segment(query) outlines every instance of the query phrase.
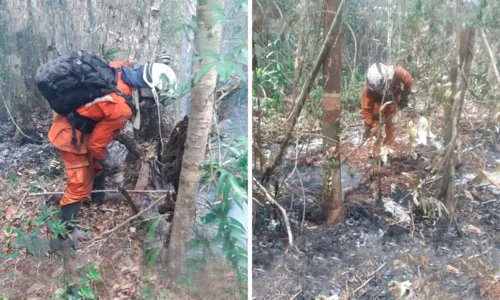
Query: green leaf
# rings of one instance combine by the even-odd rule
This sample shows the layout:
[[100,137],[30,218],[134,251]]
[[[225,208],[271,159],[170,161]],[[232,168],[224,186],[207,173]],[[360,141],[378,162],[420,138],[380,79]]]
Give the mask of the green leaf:
[[91,276],[93,280],[101,280],[101,277],[98,271],[93,269],[90,269],[89,271],[89,275]]
[[246,231],[244,227],[238,220],[231,217],[227,217],[230,225],[238,228],[246,234]]
[[240,185],[235,176],[231,177],[230,176],[228,180],[233,188],[233,201],[234,199],[236,203],[243,211],[242,203],[240,202],[244,201],[246,203],[248,202],[248,198],[246,189],[243,189]]
[[194,78],[194,83],[198,83],[202,77],[208,73],[215,65],[219,63],[218,61],[210,61],[203,65],[197,73],[195,79]]
[[221,78],[225,83],[228,80],[231,75],[233,71],[232,66],[227,62],[217,63],[216,68],[217,73]]
[[217,54],[213,55],[214,54],[209,54],[205,55],[196,56],[192,59],[193,63],[195,61],[209,59],[219,60],[219,58]]
[[228,174],[227,172],[223,171],[222,172],[218,180],[218,183],[217,183],[215,195],[217,196],[221,194],[222,188],[224,184],[225,179]]
[[156,263],[161,250],[161,248],[151,248],[153,249],[148,249],[146,252],[147,267],[150,268],[152,268]]
[[13,259],[17,258],[20,253],[20,251],[18,250],[6,256],[6,259]]
[[229,203],[229,193],[231,189],[231,185],[227,183],[226,182],[223,193],[222,206],[222,210],[225,215],[227,215],[229,211],[230,206]]
[[207,213],[203,218],[203,222],[208,225],[213,224],[217,218],[217,215],[213,213]]
[[89,299],[95,299],[95,297],[90,289],[86,288],[81,288],[81,290],[80,290],[82,295]]
[[25,233],[20,229],[18,228],[14,228],[15,232],[17,233],[20,238],[22,238],[26,237]]
[[156,218],[154,222],[153,221],[150,227],[149,225],[149,227],[146,239],[149,242],[153,240],[157,227],[162,217],[161,216],[157,218]]
[[[240,67],[236,64],[232,62],[228,62],[230,65],[232,69],[244,83],[245,82],[247,81],[247,76]],[[245,63],[246,65],[246,62]]]

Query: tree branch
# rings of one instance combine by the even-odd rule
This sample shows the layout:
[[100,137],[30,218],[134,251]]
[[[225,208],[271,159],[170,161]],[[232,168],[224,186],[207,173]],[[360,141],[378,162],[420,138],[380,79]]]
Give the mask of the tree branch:
[[286,211],[267,191],[252,175],[254,183],[265,193],[266,199],[270,202],[280,210],[284,218],[286,228],[289,240],[289,245],[293,247],[293,237],[287,212]]
[[497,63],[494,55],[492,51],[488,41],[484,30],[482,29],[480,29],[482,36],[484,42],[488,53],[490,57],[493,69],[495,74],[497,78],[498,83],[500,83],[500,75],[496,65]]
[[146,154],[146,149],[131,137],[123,133],[119,133],[114,139],[124,145],[129,151],[130,152],[134,153],[140,157],[144,157]]
[[110,234],[121,228],[132,221],[132,220],[136,219],[146,212],[147,211],[151,209],[158,203],[166,198],[166,196],[165,196],[158,199],[145,209],[141,211],[137,214],[129,218],[118,225],[112,229],[108,230],[97,236],[92,240],[90,241],[95,241],[99,239],[101,239],[106,235]]

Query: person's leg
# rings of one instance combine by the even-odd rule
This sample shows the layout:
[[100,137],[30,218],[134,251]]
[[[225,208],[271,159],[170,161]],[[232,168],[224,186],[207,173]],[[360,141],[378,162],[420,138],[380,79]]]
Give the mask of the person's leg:
[[[106,177],[104,171],[103,173],[102,168],[99,164],[92,161],[92,162],[94,166],[94,181],[92,189],[93,191],[98,190],[105,190],[105,181]],[[99,204],[103,204],[104,202],[105,194],[104,192],[96,193],[92,192],[91,199],[95,202]]]
[[[88,155],[81,155],[69,152],[61,151],[61,157],[65,162],[68,181],[66,189],[60,201],[61,211],[61,218],[63,222],[69,222],[73,220],[78,213],[82,201],[88,199],[91,193],[93,182],[93,175],[88,158]],[[69,224],[67,225],[69,230],[73,229],[73,225]]]
[[103,103],[101,106],[103,111],[105,110],[110,112],[110,115],[106,114],[103,120],[97,123],[89,139],[88,147],[93,159],[99,163],[108,159],[109,154],[107,150],[107,147],[112,140],[125,128],[125,125],[131,116],[131,111],[126,103],[114,104],[116,103]]
[[[112,192],[101,192],[97,193],[92,193],[91,198],[91,199],[99,205],[101,205],[107,202],[112,202],[116,203],[120,202],[123,198],[123,197],[120,193]],[[105,190],[106,188],[105,184],[106,174],[105,172],[101,171],[99,175],[95,176],[92,190]]]

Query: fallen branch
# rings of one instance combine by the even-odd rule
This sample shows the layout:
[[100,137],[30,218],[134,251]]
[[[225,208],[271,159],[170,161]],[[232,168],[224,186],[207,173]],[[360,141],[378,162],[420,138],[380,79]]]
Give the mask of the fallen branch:
[[139,218],[142,214],[151,209],[158,203],[166,198],[166,196],[163,196],[155,201],[151,204],[145,209],[141,211],[137,214],[129,218],[121,223],[115,227],[102,233],[91,240],[88,242],[94,242],[97,240],[101,239],[106,235],[110,234],[116,231],[132,221],[133,220]]
[[255,183],[264,193],[266,197],[266,199],[278,208],[281,212],[284,218],[288,236],[289,244],[291,246],[293,246],[293,236],[291,230],[288,216],[286,211],[267,191],[257,180],[256,178],[252,176]]
[[374,274],[381,270],[387,263],[386,261],[385,263],[384,263],[376,270],[370,275],[371,277],[355,290],[352,294],[353,295],[358,291],[365,286],[374,278]]
[[289,299],[292,300],[293,300],[299,295],[303,292],[302,288],[300,291],[295,294],[292,298]]
[[[170,193],[175,192],[172,190],[124,190],[128,193]],[[31,193],[27,195],[30,196],[40,196],[57,195],[61,195],[65,193],[63,192],[44,192],[42,193]],[[92,193],[108,192],[112,192],[121,193],[121,191],[119,190],[93,190]]]
[[481,205],[483,205],[483,206],[488,204],[493,203],[497,201],[496,199],[493,199],[482,203]]

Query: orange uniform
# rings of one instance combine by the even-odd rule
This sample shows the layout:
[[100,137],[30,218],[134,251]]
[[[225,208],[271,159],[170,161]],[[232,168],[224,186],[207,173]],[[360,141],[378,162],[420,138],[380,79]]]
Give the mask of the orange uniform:
[[[403,85],[406,92],[411,93],[412,87],[412,77],[406,70],[399,66],[395,70],[393,78],[393,82],[389,84],[388,90],[385,94],[389,94],[392,92],[394,102],[385,106],[384,110],[381,112],[385,120],[385,130],[386,136],[384,140],[384,144],[390,147],[393,147],[395,143],[395,129],[392,120],[393,113],[395,113],[400,102],[400,98],[402,93],[401,85]],[[371,91],[365,86],[362,97],[361,110],[362,117],[366,125],[370,125],[372,129],[372,133],[376,132],[376,128],[378,127],[379,119],[378,117],[383,94],[383,90],[380,92]]]
[[[124,129],[126,122],[131,118],[132,112],[124,97],[112,93],[95,99],[95,100],[77,109],[77,113],[84,117],[94,120],[97,123],[92,133],[83,135],[83,144],[79,147],[72,143],[72,126],[66,117],[58,114],[55,117],[48,134],[49,141],[60,150],[61,157],[65,162],[68,179],[68,183],[64,194],[59,205],[64,206],[73,203],[80,202],[88,198],[91,194],[94,178],[99,175],[103,171],[98,161],[104,159],[108,156],[107,146],[120,131]],[[123,82],[119,71],[117,88],[125,94],[132,95],[132,88]],[[110,67],[119,68],[123,66],[132,67],[132,62],[111,62]],[[82,134],[80,131],[76,131],[77,139],[79,141]]]

